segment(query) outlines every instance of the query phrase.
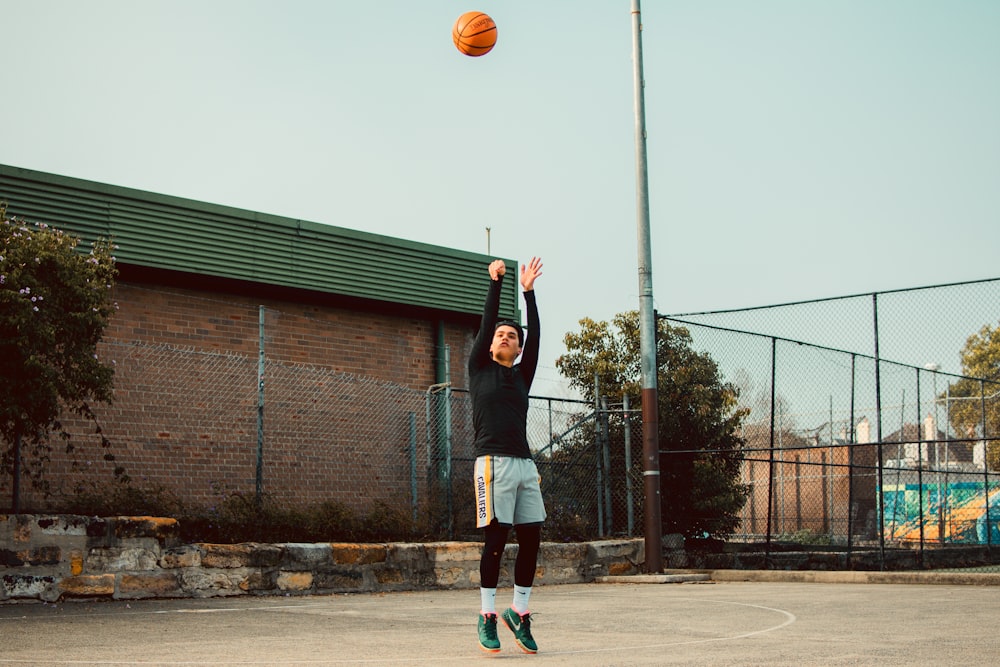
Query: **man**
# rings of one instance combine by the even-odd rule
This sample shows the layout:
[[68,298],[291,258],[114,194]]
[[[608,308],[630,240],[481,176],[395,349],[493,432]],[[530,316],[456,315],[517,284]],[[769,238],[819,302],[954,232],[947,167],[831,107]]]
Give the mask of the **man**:
[[539,476],[527,442],[526,430],[529,390],[537,367],[539,348],[539,322],[533,286],[543,267],[540,259],[533,257],[528,265],[522,265],[520,279],[526,306],[528,328],[531,334],[526,344],[523,330],[518,323],[508,320],[497,322],[501,290],[506,269],[503,260],[495,260],[489,265],[490,285],[485,302],[481,325],[469,356],[469,373],[475,435],[475,472],[477,527],[484,529],[484,546],[480,562],[481,604],[478,627],[480,648],[491,653],[500,651],[495,603],[501,561],[511,526],[517,531],[518,549],[515,565],[513,603],[501,615],[520,648],[527,653],[537,653],[537,646],[531,634],[528,603],[534,578],[541,537],[541,526],[546,516],[539,483]]

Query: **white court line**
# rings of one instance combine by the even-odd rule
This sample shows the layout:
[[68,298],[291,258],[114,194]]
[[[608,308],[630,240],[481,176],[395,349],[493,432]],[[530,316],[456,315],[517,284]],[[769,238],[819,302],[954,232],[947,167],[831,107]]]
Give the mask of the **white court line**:
[[621,646],[573,651],[545,652],[550,655],[570,655],[600,653],[605,652],[630,651],[677,646],[709,643],[741,639],[771,632],[781,629],[795,622],[797,618],[794,614],[785,610],[758,605],[728,601],[681,598],[673,598],[679,600],[686,600],[694,602],[702,602],[740,606],[777,613],[785,616],[785,620],[779,624],[763,629],[730,636],[658,643],[629,646]]
[[[688,645],[704,644],[742,639],[779,630],[795,622],[798,617],[786,610],[746,603],[718,600],[707,600],[691,598],[673,598],[691,602],[725,604],[776,613],[785,617],[781,623],[762,629],[729,636],[644,644],[564,651],[544,651],[543,656],[563,656],[638,651]],[[169,661],[158,660],[150,662],[133,659],[124,661],[104,660],[53,660],[43,661],[0,658],[0,664],[90,665],[202,665],[211,664],[218,667],[229,665],[254,665],[275,664],[273,660],[260,661],[246,660],[225,662],[185,661]],[[438,655],[424,659],[411,657],[367,659],[340,659],[294,660],[281,665],[355,665],[405,663],[409,664],[457,662],[466,662],[470,660],[471,654],[450,657]],[[229,608],[194,610],[171,610],[138,611],[134,614],[217,613],[239,611],[263,611],[312,608],[327,606],[323,603],[310,603],[244,608]],[[87,614],[86,618],[121,615],[119,614]]]

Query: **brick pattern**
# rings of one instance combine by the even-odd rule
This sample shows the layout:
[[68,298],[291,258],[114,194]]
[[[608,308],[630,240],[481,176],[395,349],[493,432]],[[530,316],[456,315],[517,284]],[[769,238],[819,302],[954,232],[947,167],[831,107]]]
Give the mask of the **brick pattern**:
[[[113,295],[119,307],[97,352],[116,364],[115,404],[94,406],[116,462],[105,462],[93,424],[65,415],[63,419],[77,450],[69,455],[56,439],[45,477],[59,494],[71,492],[78,484],[109,483],[115,465],[122,465],[138,486],[161,486],[178,494],[190,505],[208,507],[218,502],[223,491],[255,492],[259,304],[265,307],[265,491],[287,507],[334,499],[363,512],[378,500],[397,504],[410,498],[408,411],[423,419],[425,389],[435,382],[435,349],[438,321],[393,313],[391,304],[381,313],[332,305],[264,299],[241,295],[119,281]],[[444,339],[450,350],[451,380],[455,386],[465,386],[465,361],[474,333],[466,323],[444,322]],[[22,507],[52,509],[54,501],[34,492],[26,480],[22,485]],[[289,399],[312,383],[321,398],[336,400],[321,408],[316,401]],[[0,479],[0,494],[10,497],[10,478]],[[329,385],[331,374],[342,374],[345,380],[335,388]],[[386,386],[379,399],[365,387]]]

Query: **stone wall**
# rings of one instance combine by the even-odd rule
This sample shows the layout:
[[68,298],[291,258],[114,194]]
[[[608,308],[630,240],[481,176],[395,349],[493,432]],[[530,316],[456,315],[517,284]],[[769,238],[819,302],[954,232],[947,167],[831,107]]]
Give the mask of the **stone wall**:
[[[102,518],[65,515],[0,515],[0,601],[80,599],[93,598],[127,599],[402,591],[435,588],[477,588],[481,544],[464,542],[361,544],[322,543],[242,544],[180,544],[178,524],[174,519],[149,517],[120,517]],[[644,556],[643,540],[632,539],[576,544],[542,543],[536,577],[537,585],[587,582],[601,576],[639,574]],[[500,583],[510,583],[517,545],[507,545]]]

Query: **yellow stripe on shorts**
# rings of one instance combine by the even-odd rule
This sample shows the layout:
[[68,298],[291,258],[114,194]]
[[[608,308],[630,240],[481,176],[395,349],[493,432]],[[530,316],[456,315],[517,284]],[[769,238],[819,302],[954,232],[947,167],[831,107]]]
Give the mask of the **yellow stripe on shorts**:
[[475,481],[477,505],[476,511],[477,517],[477,527],[484,527],[490,524],[494,518],[494,513],[492,493],[493,471],[493,456],[484,456],[478,458],[476,464],[476,477]]

